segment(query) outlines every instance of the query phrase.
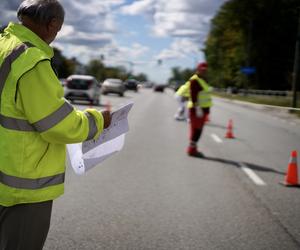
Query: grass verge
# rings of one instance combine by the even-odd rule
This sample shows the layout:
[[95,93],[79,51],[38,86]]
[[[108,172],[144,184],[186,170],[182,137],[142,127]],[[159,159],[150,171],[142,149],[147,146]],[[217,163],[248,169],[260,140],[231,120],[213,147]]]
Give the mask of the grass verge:
[[[214,92],[213,95],[216,96],[232,100],[236,100],[254,103],[259,104],[263,104],[276,106],[287,107],[291,107],[292,99],[291,97],[273,96],[256,96],[246,95],[248,96],[230,94],[224,93]],[[289,111],[293,113],[295,113],[300,119],[300,111]],[[299,104],[300,100],[298,102],[298,108],[300,108]]]

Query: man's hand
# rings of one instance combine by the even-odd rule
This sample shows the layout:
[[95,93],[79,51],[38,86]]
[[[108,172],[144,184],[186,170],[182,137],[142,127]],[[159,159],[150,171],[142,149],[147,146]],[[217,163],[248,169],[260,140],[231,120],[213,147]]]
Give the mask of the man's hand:
[[200,118],[203,117],[203,111],[201,107],[197,106],[196,105],[195,110],[196,117]]
[[111,122],[111,115],[109,111],[105,110],[100,112],[103,114],[102,115],[104,119],[104,129],[108,127],[109,127],[109,126]]

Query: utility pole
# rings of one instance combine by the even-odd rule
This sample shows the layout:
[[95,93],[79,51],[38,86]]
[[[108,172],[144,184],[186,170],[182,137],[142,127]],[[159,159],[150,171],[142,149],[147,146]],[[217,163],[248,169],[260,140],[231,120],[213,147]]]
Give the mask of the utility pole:
[[297,107],[297,87],[299,83],[300,78],[299,80],[300,62],[299,64],[300,56],[300,8],[298,8],[298,28],[296,40],[295,57],[294,62],[293,75],[292,90],[293,94],[292,107],[295,108]]

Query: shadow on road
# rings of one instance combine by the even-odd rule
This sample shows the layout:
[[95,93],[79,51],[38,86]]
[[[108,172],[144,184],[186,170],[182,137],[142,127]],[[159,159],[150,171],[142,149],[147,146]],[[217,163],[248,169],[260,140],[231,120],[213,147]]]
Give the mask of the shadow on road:
[[252,163],[244,162],[239,162],[231,160],[214,157],[210,157],[206,156],[200,159],[206,160],[218,162],[228,165],[230,165],[238,168],[242,167],[239,165],[242,163],[248,167],[250,169],[263,172],[268,172],[275,173],[281,175],[285,175],[285,173],[272,168],[271,167],[261,166]]
[[248,166],[250,169],[260,171],[267,172],[271,172],[276,173],[281,175],[285,175],[285,173],[271,168],[261,166],[250,163],[248,163],[244,162],[244,164]]
[[223,125],[211,123],[212,122],[209,122],[205,124],[205,126],[218,128],[225,129],[223,130],[227,129],[227,127]]

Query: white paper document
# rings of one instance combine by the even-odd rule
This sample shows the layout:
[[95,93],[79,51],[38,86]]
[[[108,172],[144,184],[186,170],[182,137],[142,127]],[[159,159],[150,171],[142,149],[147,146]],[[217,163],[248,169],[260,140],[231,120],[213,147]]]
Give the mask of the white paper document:
[[76,174],[80,175],[84,173],[88,170],[94,167],[115,153],[122,150],[125,142],[125,133],[129,131],[128,118],[128,114],[134,103],[131,102],[121,107],[115,111],[111,115],[111,123],[108,128],[104,129],[102,133],[97,140],[90,140],[82,143],[72,144],[68,144],[67,147],[69,162]]

